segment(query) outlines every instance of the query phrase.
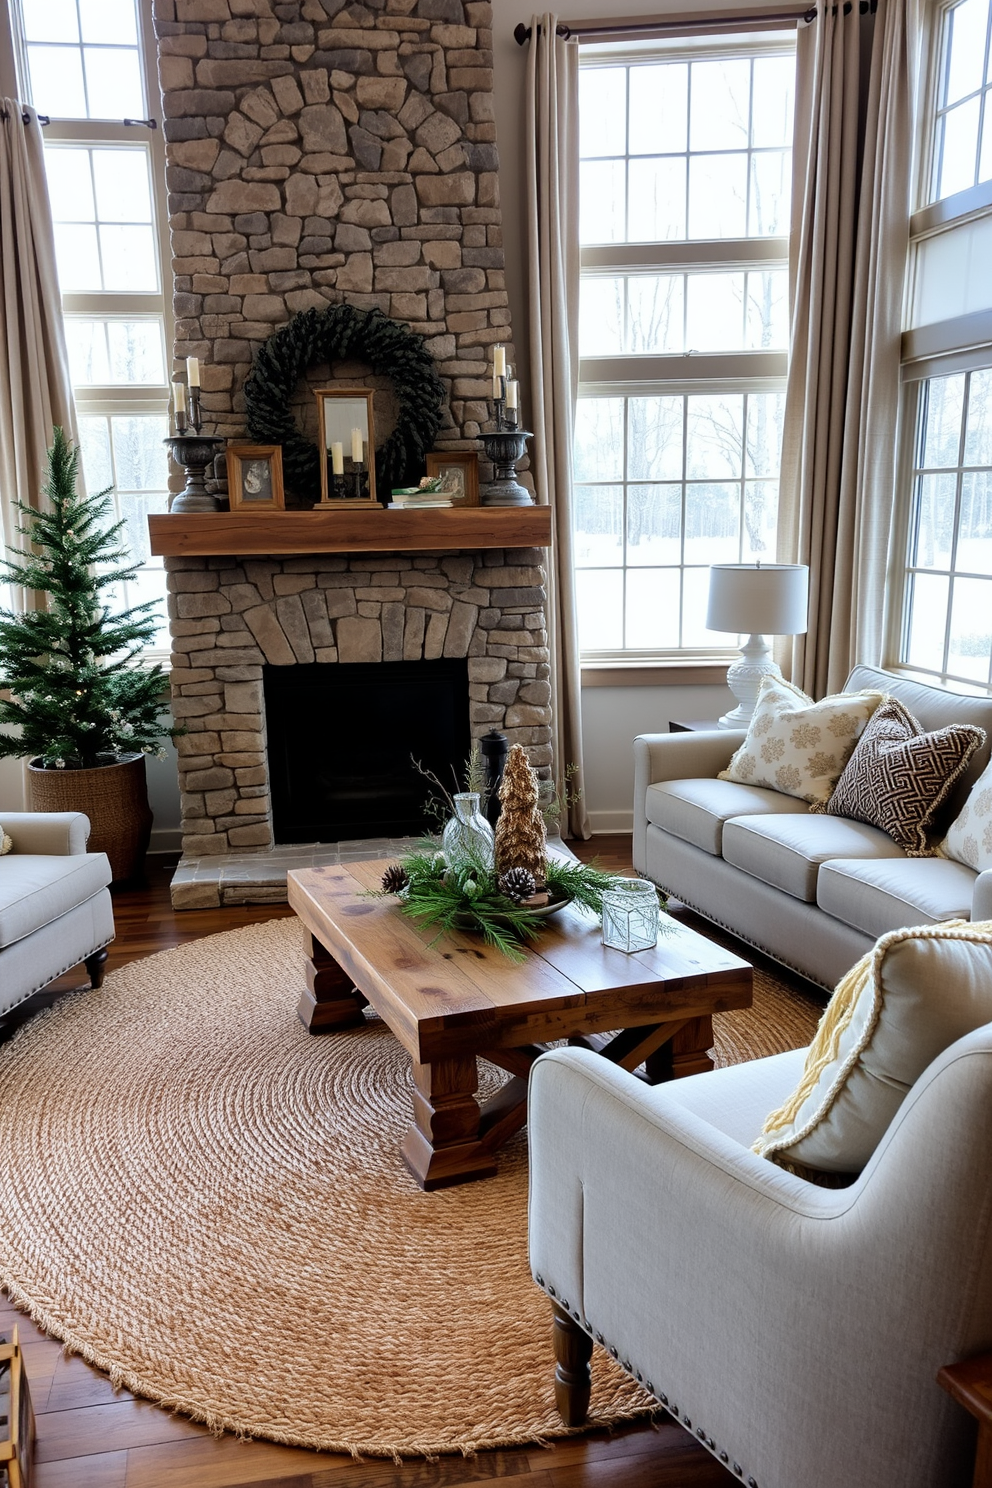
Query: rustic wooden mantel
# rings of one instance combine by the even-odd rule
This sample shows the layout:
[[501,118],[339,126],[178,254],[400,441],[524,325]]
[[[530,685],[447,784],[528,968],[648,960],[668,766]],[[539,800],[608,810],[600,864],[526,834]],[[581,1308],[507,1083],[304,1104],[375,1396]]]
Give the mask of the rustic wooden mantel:
[[232,512],[178,514],[152,514],[148,517],[152,554],[164,556],[226,556],[322,553],[473,550],[551,546],[551,512],[548,506],[513,507],[433,508],[425,510],[392,510],[370,505],[363,510]]

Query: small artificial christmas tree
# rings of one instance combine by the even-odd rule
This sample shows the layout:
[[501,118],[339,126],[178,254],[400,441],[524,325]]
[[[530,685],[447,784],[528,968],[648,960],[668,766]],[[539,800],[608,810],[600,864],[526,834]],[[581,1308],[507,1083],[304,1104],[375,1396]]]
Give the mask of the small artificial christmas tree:
[[0,724],[18,726],[20,734],[0,732],[0,757],[38,756],[48,768],[81,769],[116,763],[121,753],[164,753],[159,746],[164,736],[174,736],[183,730],[164,727],[159,718],[166,679],[162,666],[134,666],[158,628],[151,613],[157,602],[148,601],[113,615],[101,599],[102,590],[133,578],[138,569],[119,540],[125,522],[102,526],[111,504],[106,490],[90,497],[76,494],[79,454],[56,427],[45,489],[51,508],[39,513],[19,501],[16,505],[27,524],[20,528],[36,552],[0,561],[0,579],[46,595],[48,607],[19,614],[0,609],[0,687],[9,690],[10,698],[0,698]]
[[545,823],[538,805],[538,787],[537,778],[521,745],[513,745],[508,756],[499,793],[502,809],[496,828],[495,851],[497,873],[504,874],[512,869],[521,868],[528,870],[533,876],[539,893],[544,889],[547,871]]

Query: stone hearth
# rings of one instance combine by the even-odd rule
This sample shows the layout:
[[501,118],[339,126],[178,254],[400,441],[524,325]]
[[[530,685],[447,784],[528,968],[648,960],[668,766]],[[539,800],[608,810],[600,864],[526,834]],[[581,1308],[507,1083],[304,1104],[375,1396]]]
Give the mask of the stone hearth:
[[172,889],[176,908],[284,898],[285,869],[312,861],[335,861],[342,857],[392,855],[398,844],[375,842],[283,846],[273,840],[262,682],[262,665],[328,664],[467,657],[471,733],[476,738],[494,726],[522,745],[541,775],[550,774],[550,674],[544,614],[545,576],[538,548],[451,553],[316,555],[277,558],[175,557],[166,559],[173,650],[171,683],[174,716],[189,731],[178,740],[184,855]]

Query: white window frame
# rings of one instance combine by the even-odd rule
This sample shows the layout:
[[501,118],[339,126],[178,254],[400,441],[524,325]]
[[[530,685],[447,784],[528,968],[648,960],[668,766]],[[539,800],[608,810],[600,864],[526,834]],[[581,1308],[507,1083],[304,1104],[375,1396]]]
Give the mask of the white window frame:
[[[689,352],[657,355],[629,354],[579,358],[578,398],[636,397],[784,392],[788,369],[788,352],[758,350],[719,354]],[[789,236],[581,245],[580,276],[649,274],[789,268]],[[760,37],[752,32],[712,37],[685,37],[646,44],[582,47],[581,67],[717,59],[795,54],[795,38],[777,32]],[[738,652],[731,647],[582,650],[582,668],[725,664]]]

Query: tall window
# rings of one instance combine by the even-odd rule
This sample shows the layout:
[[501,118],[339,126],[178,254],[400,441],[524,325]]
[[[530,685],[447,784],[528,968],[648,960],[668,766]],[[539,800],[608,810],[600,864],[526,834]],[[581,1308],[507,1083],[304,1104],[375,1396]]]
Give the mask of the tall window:
[[113,484],[117,516],[125,518],[131,558],[143,564],[138,577],[117,599],[125,605],[160,598],[160,626],[155,649],[168,648],[163,563],[149,554],[146,513],[167,510],[169,468],[163,441],[168,432],[168,345],[171,340],[171,281],[165,196],[164,145],[149,101],[158,97],[149,0],[15,0],[7,9],[20,96],[50,120],[44,127],[46,165],[69,359],[87,490],[93,493]]
[[918,209],[912,220],[911,287],[904,344],[903,463],[901,485],[906,494],[906,571],[902,606],[897,608],[889,656],[900,665],[961,687],[992,687],[992,289],[987,268],[992,237],[992,81],[990,0],[958,0],[957,4],[933,5],[927,12],[928,63],[921,102],[924,144],[918,187]]
[[581,237],[580,382],[575,441],[574,529],[581,647],[596,659],[724,649],[728,640],[704,627],[710,563],[774,559],[784,390],[789,336],[787,267],[795,61],[793,38],[755,37],[669,46],[648,55],[584,54],[580,76]]

